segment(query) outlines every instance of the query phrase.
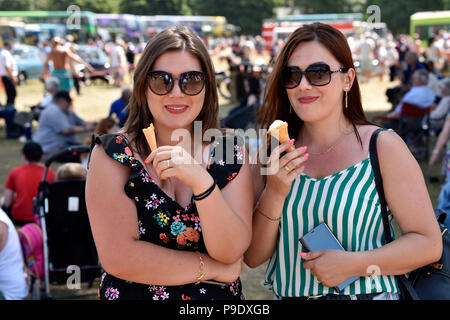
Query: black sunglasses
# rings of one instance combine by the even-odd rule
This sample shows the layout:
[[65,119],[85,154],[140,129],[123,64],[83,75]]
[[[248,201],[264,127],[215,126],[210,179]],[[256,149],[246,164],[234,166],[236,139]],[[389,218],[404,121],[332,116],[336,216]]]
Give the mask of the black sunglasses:
[[181,74],[179,78],[174,78],[170,73],[163,71],[150,71],[148,74],[149,83],[149,87],[151,91],[157,95],[163,95],[168,94],[172,90],[174,86],[175,80],[177,80],[181,91],[185,94],[190,96],[194,96],[198,94],[203,90],[205,83],[206,76],[204,72],[196,71],[189,71]]
[[303,73],[305,76],[309,83],[314,86],[325,86],[331,82],[331,74],[338,72],[346,73],[351,68],[340,68],[336,70],[332,71],[330,68],[330,66],[324,63],[317,63],[309,66],[303,71],[299,68],[295,66],[288,66],[282,69],[281,74],[281,78],[282,86],[288,89],[292,89],[298,86],[302,79]]

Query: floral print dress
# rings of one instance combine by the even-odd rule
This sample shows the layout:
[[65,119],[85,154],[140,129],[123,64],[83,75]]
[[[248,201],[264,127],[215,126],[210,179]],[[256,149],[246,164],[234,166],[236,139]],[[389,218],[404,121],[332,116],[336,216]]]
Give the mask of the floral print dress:
[[[107,134],[94,137],[93,144],[101,144],[108,156],[123,165],[131,169],[131,173],[124,187],[125,192],[128,197],[134,200],[137,210],[139,236],[140,240],[177,250],[207,252],[203,238],[201,224],[194,200],[187,207],[183,207],[165,193],[148,174],[143,165],[135,158],[127,140],[123,135],[115,134]],[[218,285],[209,283],[189,284],[178,286],[170,286],[135,283],[104,273],[101,278],[99,289],[99,297],[103,300],[131,299],[176,300],[225,300],[244,299],[239,278],[234,282],[228,285]],[[210,162],[207,169],[220,189],[237,176],[244,160],[243,145],[237,137],[228,137],[212,142]]]

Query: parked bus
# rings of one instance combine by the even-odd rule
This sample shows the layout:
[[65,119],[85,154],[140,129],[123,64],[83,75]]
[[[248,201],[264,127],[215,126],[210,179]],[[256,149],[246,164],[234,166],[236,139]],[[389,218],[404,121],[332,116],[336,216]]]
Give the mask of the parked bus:
[[263,21],[262,32],[262,36],[266,44],[266,49],[269,50],[278,40],[287,38],[287,36],[300,26],[315,22],[320,22],[329,24],[336,28],[345,34],[348,35],[355,33],[355,23],[358,23],[362,21],[364,17],[362,13],[352,13],[348,14],[312,14],[292,15],[283,17],[276,19],[267,19]]
[[171,15],[156,15],[154,16],[142,16],[140,17],[143,33],[146,40],[153,34],[171,26],[178,25],[184,25],[189,27],[202,37],[210,36],[221,37],[229,33],[227,21],[225,17],[221,16],[193,16]]
[[95,14],[95,18],[97,23],[97,28],[102,28],[109,32],[110,35],[114,34],[119,36],[126,41],[139,42],[142,40],[142,36],[141,25],[139,17],[131,14]]
[[437,34],[441,30],[450,30],[450,10],[448,11],[437,11],[421,12],[417,12],[410,16],[410,34],[413,38],[415,34],[418,34],[422,40],[427,41],[433,34]]
[[42,42],[50,40],[55,37],[65,38],[64,37],[66,34],[66,29],[64,25],[58,24],[26,24],[24,30],[25,28],[25,39],[24,43],[28,45],[38,46]]
[[54,25],[56,29],[64,29],[66,34],[72,34],[75,42],[79,42],[83,43],[88,41],[86,40],[93,37],[97,34],[97,30],[94,12],[84,11],[0,11],[0,19],[20,19],[24,24]]

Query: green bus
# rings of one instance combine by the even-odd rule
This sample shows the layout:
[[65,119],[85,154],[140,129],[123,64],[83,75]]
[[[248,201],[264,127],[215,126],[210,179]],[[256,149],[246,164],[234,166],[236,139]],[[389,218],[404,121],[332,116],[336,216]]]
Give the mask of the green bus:
[[421,12],[417,12],[410,16],[410,34],[412,38],[416,34],[418,34],[422,40],[427,41],[433,34],[437,34],[441,30],[450,30],[450,10],[448,11],[437,11]]
[[94,12],[85,11],[71,11],[0,11],[0,20],[9,19],[20,19],[24,24],[53,25],[57,28],[64,28],[66,34],[73,34],[75,42],[86,43],[88,38],[91,38],[97,35],[97,25]]

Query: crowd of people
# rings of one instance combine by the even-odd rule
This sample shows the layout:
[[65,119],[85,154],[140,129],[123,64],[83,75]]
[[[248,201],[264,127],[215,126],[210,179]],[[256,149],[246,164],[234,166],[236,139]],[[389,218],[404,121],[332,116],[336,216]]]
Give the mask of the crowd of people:
[[[107,54],[109,67],[95,68],[85,60],[91,60],[88,53],[79,52],[79,45],[75,43],[72,36],[68,35],[65,40],[57,36],[50,40],[42,42],[39,47],[43,60],[43,70],[40,78],[45,84],[45,95],[44,99],[32,107],[34,113],[39,113],[50,102],[56,87],[60,90],[68,91],[73,100],[76,94],[81,95],[82,80],[100,78],[109,81],[117,88],[124,88],[129,84],[134,66],[136,53],[141,49],[131,43],[125,43],[121,38],[114,36],[107,42],[100,39],[96,41],[90,40],[85,44],[97,48]],[[17,63],[13,55],[13,44],[6,40],[0,54],[0,72],[2,85],[6,94],[6,100],[4,104],[0,102],[0,118],[4,119],[7,138],[12,139],[20,138],[22,142],[30,138],[25,135],[25,122],[21,121],[23,113],[16,108],[15,102],[17,97],[18,73]],[[85,59],[81,58],[84,54]]]
[[[358,39],[349,39],[328,24],[314,23],[297,29],[282,43],[277,43],[271,52],[269,80],[264,85],[249,72],[242,80],[243,93],[238,104],[225,119],[219,119],[219,104],[212,56],[221,56],[231,66],[251,65],[265,49],[261,37],[239,39],[233,42],[221,41],[207,45],[189,28],[180,26],[168,28],[155,35],[146,46],[133,72],[133,88],[124,87],[120,97],[111,103],[108,115],[98,122],[84,121],[72,108],[74,86],[70,62],[82,63],[89,70],[93,67],[66,47],[61,39],[54,39],[45,64],[45,97],[33,108],[33,118],[38,120],[37,128],[22,150],[24,164],[12,170],[7,179],[0,212],[0,299],[21,299],[26,295],[22,279],[4,281],[6,267],[1,258],[14,252],[15,268],[23,268],[23,260],[16,258],[20,247],[12,229],[34,221],[32,208],[44,168],[38,162],[71,145],[92,145],[89,157],[67,153],[56,160],[67,165],[47,175],[48,181],[76,178],[86,179],[86,201],[92,233],[104,273],[99,284],[99,297],[104,300],[131,299],[176,300],[187,299],[244,300],[240,276],[244,263],[253,268],[268,262],[263,285],[273,293],[276,300],[399,300],[403,296],[395,276],[435,262],[442,256],[442,241],[434,210],[450,211],[450,147],[449,77],[444,77],[448,62],[448,34],[441,33],[432,39],[427,50],[418,49],[417,40],[411,44],[403,37],[385,40],[368,33]],[[359,83],[387,75],[400,84],[387,93],[393,107],[382,119],[384,128],[379,135],[377,146],[389,214],[404,232],[388,245],[381,231],[372,226],[383,226],[380,206],[369,155],[369,142],[379,127],[367,119],[361,99]],[[419,165],[408,147],[407,134],[415,129],[404,124],[406,110],[420,110],[420,126],[426,116],[438,138],[429,161],[430,167],[436,164],[443,149],[447,147],[443,165],[447,178],[436,206],[432,204]],[[259,153],[268,155],[268,162],[250,163],[245,141],[233,131],[217,131],[215,136],[199,140],[193,139],[196,120],[202,123],[202,133],[219,128],[246,128],[240,122],[249,108],[260,115],[259,128],[269,129],[276,119],[287,123],[290,140],[277,144],[273,141],[262,143]],[[345,250],[309,251],[297,240],[324,221]],[[118,60],[110,65],[117,68],[114,85],[122,88],[125,52],[119,39],[114,39],[110,52]],[[6,76],[14,86],[14,68],[8,53],[0,54],[0,73],[4,63]],[[157,148],[152,150],[143,131],[153,123]],[[366,286],[373,264],[381,268],[375,285]],[[334,288],[352,276],[358,279],[338,293]],[[186,133],[181,142],[171,139],[177,129]],[[97,134],[80,143],[77,135],[86,132]],[[11,88],[7,104],[15,104]],[[263,174],[265,168],[273,168],[270,174]]]

